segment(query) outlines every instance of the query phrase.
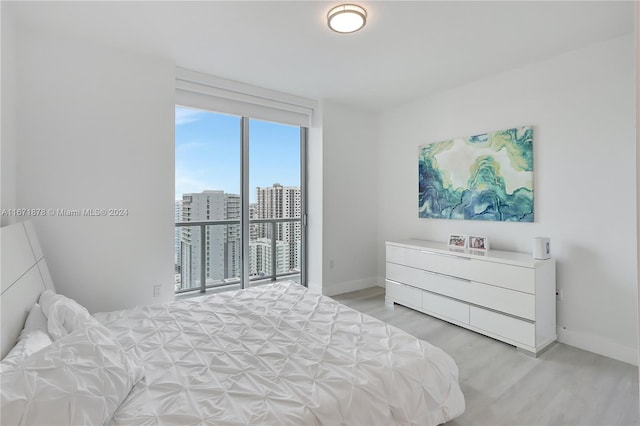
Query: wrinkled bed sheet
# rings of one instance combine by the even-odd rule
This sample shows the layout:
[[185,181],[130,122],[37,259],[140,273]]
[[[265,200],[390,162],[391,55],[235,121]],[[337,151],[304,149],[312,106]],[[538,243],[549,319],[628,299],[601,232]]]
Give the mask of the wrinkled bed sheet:
[[95,315],[129,352],[133,352],[144,362],[145,378],[136,384],[113,417],[113,424],[200,424],[385,425],[406,424],[433,425],[445,422],[464,412],[464,399],[458,384],[458,369],[453,360],[443,351],[400,330],[292,282],[284,282],[253,288],[120,311]]

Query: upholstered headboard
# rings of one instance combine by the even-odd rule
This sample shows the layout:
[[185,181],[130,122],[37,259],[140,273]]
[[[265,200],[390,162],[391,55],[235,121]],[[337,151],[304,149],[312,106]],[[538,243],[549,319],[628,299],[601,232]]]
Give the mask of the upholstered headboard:
[[1,284],[0,307],[1,330],[0,341],[0,354],[2,358],[14,346],[18,336],[24,325],[28,312],[44,290],[48,289],[55,290],[47,265],[32,222],[26,221],[0,228],[0,278]]

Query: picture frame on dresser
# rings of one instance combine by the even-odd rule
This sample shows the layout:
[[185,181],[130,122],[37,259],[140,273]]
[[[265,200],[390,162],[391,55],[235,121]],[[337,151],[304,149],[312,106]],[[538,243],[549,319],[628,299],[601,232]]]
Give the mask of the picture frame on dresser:
[[450,234],[449,237],[448,241],[448,245],[450,248],[459,249],[466,249],[468,239],[466,235],[456,234]]
[[489,242],[488,237],[484,236],[468,236],[468,248],[473,250],[482,251],[489,251]]

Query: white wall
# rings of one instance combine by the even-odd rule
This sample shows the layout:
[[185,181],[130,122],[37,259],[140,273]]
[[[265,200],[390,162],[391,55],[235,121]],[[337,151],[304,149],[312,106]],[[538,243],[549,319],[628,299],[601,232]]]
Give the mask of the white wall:
[[[1,102],[0,127],[1,131],[0,138],[0,209],[16,209],[16,169],[15,165],[16,159],[16,97],[15,93],[16,85],[16,45],[14,24],[7,13],[2,13],[1,22],[1,44],[2,60],[0,66],[0,92]],[[0,225],[4,226],[17,221],[16,217],[3,214],[0,218]],[[0,8],[4,8],[5,4],[1,3]]]
[[[532,237],[540,235],[551,237],[553,254],[557,260],[557,285],[563,292],[563,301],[558,304],[557,316],[560,341],[632,363],[637,363],[637,330],[636,163],[634,97],[634,38],[630,35],[598,44],[432,96],[384,113],[380,120],[379,185],[380,189],[378,257],[379,275],[384,276],[384,240],[412,237],[444,241],[450,233],[487,235],[493,248],[531,252]],[[522,125],[534,125],[534,182],[535,224],[417,219],[417,155],[418,145]]]
[[[118,208],[129,209],[126,217],[46,217],[34,220],[57,290],[77,300],[91,311],[112,310],[173,299],[174,177],[174,106],[175,64],[171,61],[115,49],[84,40],[21,28],[17,31],[17,96],[18,100],[17,207],[53,209]],[[162,284],[161,297],[152,298],[154,284]]]
[[377,123],[375,115],[368,113],[330,101],[324,101],[323,106],[323,246],[323,294],[332,295],[352,291],[377,285],[379,281],[376,261],[377,245],[376,233],[377,223],[378,186],[377,155]]

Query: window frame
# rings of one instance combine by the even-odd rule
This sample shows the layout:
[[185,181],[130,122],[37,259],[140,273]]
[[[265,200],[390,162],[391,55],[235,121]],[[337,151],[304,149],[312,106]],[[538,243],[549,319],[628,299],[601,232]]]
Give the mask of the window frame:
[[[240,117],[240,200],[240,238],[241,254],[240,259],[241,263],[240,284],[241,289],[250,287],[252,282],[270,279],[274,281],[281,277],[289,275],[297,275],[297,273],[289,273],[278,275],[277,270],[277,251],[275,235],[272,235],[271,252],[271,276],[251,279],[250,270],[250,225],[257,222],[250,220],[250,207],[249,166],[250,144],[249,124],[251,119],[264,120],[244,115]],[[299,281],[301,285],[308,287],[308,274],[307,267],[308,263],[307,222],[307,177],[308,127],[293,125],[299,128],[300,132],[299,142],[300,146],[300,226]],[[176,291],[175,295],[197,291],[205,294],[209,288],[206,283],[206,271],[209,267],[209,260],[207,256],[206,268],[203,268],[204,253],[209,249],[205,245],[205,238],[201,238],[199,251],[201,260],[200,286]],[[176,107],[193,108],[214,113],[229,114],[223,111],[214,111],[209,109],[182,103],[176,103]],[[237,283],[226,285],[214,286],[215,289],[220,289],[237,285]],[[191,225],[195,226],[201,226],[200,231],[208,230],[207,225]],[[188,226],[184,221],[174,226]],[[292,125],[289,123],[277,123],[279,124]]]

